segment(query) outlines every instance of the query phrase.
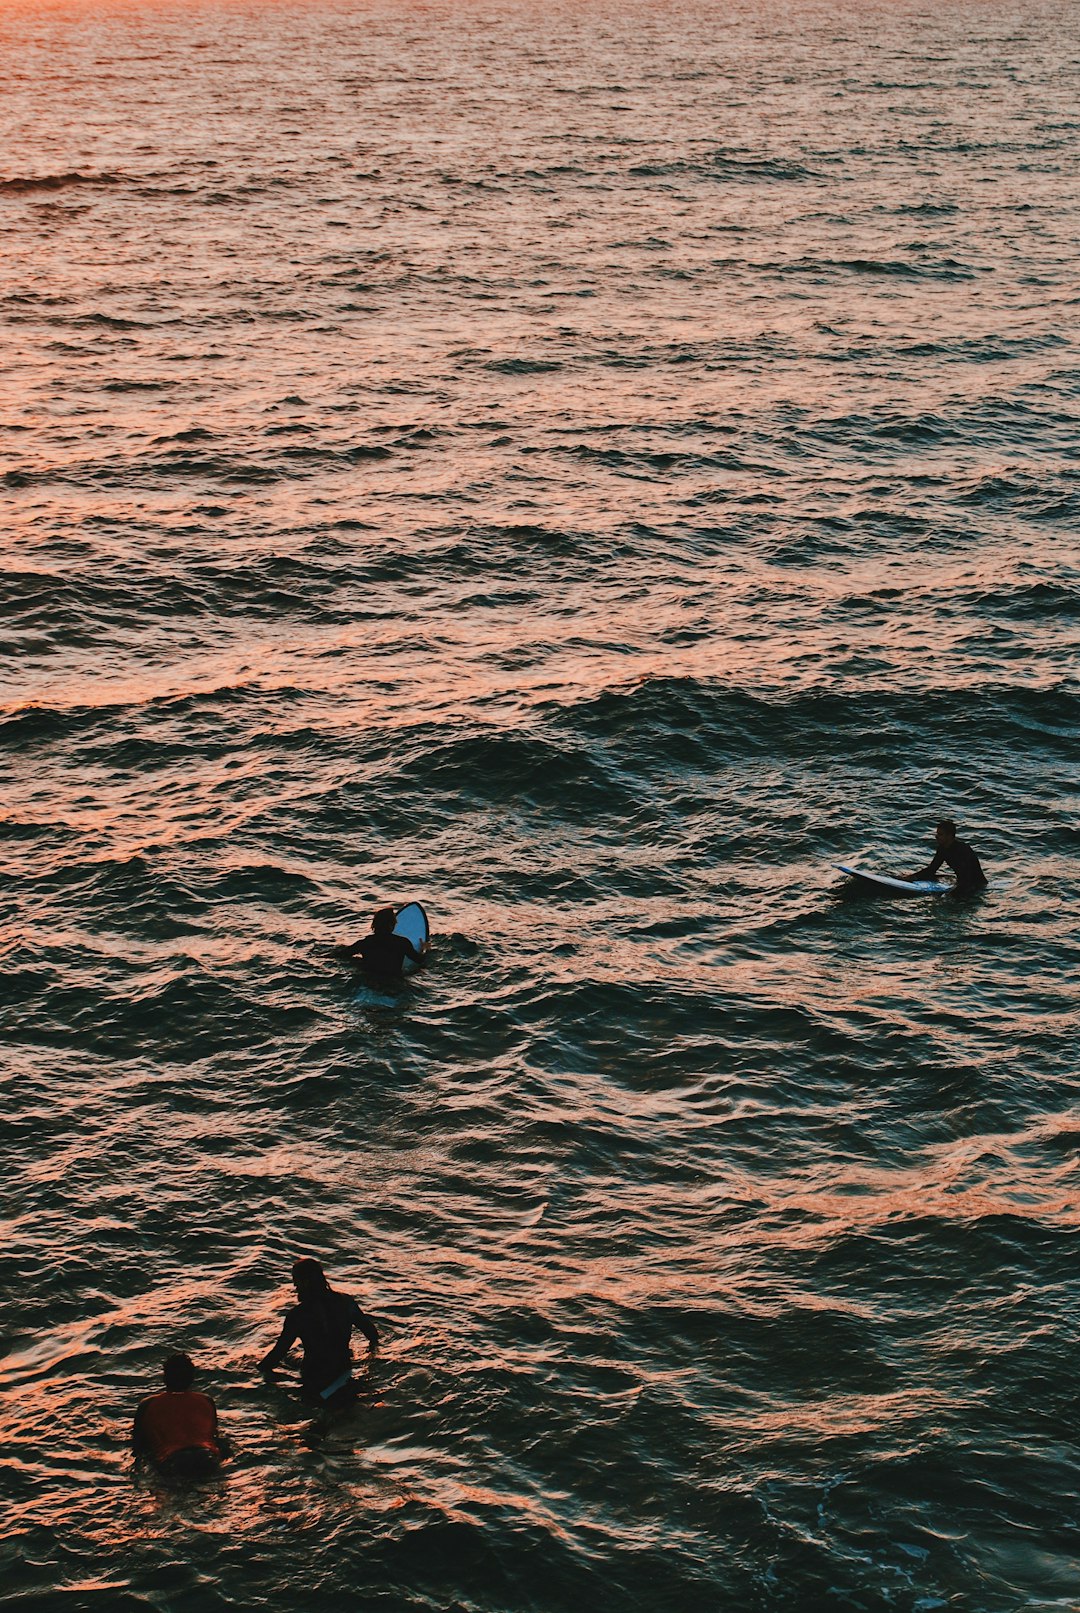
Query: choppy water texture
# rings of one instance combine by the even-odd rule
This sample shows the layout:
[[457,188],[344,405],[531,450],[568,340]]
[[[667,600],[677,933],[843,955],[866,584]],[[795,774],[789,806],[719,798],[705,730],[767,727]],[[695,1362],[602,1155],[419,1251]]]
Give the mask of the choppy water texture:
[[[6,801],[0,879],[6,1057],[3,1383],[10,1482],[0,1599],[26,1609],[680,1610],[1074,1608],[1080,1595],[1076,1407],[1078,358],[1080,25],[1067,4],[460,5],[10,8],[0,20]],[[358,1411],[328,1426],[257,1377],[298,1252],[315,1252],[385,1327]],[[196,1354],[239,1452],[226,1482],[183,1493],[131,1473],[124,1442],[134,1406],[173,1347]],[[832,862],[916,867],[940,813],[956,814],[994,880],[984,899],[883,903],[846,893]],[[437,932],[431,971],[386,1002],[326,957],[383,900],[424,899]]]

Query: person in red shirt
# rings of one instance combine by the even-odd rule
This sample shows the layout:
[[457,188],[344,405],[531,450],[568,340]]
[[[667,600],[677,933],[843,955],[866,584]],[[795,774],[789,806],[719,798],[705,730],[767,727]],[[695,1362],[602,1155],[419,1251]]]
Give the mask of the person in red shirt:
[[216,1408],[208,1396],[192,1389],[195,1373],[194,1364],[186,1354],[176,1354],[167,1359],[163,1366],[165,1390],[142,1400],[136,1411],[132,1435],[132,1447],[136,1456],[145,1455],[161,1471],[184,1477],[207,1476],[217,1472],[226,1452],[226,1443],[219,1432]]

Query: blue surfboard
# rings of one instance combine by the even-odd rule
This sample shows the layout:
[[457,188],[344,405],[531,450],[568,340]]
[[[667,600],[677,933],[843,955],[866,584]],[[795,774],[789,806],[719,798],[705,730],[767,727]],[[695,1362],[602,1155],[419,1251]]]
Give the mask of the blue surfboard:
[[[425,908],[418,902],[410,902],[398,910],[393,932],[409,940],[417,951],[422,951],[430,938],[430,927]],[[419,967],[413,960],[406,958],[403,965],[403,972],[410,975]]]
[[935,881],[907,881],[867,871],[846,865],[834,865],[840,871],[856,879],[905,894],[934,894],[947,893],[953,889],[952,884]]

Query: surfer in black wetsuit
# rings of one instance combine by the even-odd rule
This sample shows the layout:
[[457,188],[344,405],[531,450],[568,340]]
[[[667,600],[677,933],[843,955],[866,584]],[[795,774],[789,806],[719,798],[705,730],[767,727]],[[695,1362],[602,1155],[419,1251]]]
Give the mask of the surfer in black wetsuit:
[[375,1323],[352,1298],[332,1290],[319,1262],[310,1257],[295,1262],[291,1272],[299,1303],[287,1312],[278,1341],[260,1362],[260,1370],[269,1374],[282,1362],[295,1342],[300,1341],[304,1350],[300,1381],[306,1394],[324,1404],[343,1406],[355,1399],[356,1389],[352,1379],[351,1335],[355,1327],[362,1332],[373,1350],[378,1347],[379,1337]]
[[335,956],[360,963],[366,971],[383,979],[396,979],[402,975],[404,961],[409,958],[418,964],[423,961],[423,956],[406,937],[394,933],[396,914],[394,907],[384,907],[376,912],[372,919],[371,933],[350,946],[342,946],[335,949]]
[[969,844],[957,838],[955,821],[948,819],[938,822],[935,832],[936,853],[929,864],[923,869],[909,877],[912,882],[932,880],[943,863],[947,864],[955,874],[954,895],[968,894],[984,888],[988,883],[977,856]]

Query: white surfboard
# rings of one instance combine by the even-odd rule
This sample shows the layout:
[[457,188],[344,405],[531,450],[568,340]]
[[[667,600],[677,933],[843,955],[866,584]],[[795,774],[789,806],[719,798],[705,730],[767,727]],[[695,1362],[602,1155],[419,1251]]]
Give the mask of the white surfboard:
[[857,879],[866,881],[872,884],[909,894],[930,894],[947,893],[953,889],[952,884],[935,881],[907,881],[870,872],[846,865],[835,865],[839,871]]
[[[430,938],[430,928],[426,911],[419,902],[411,902],[398,910],[393,932],[409,940],[417,951],[421,951]],[[405,958],[403,966],[404,973],[411,974],[419,967],[412,959]]]

